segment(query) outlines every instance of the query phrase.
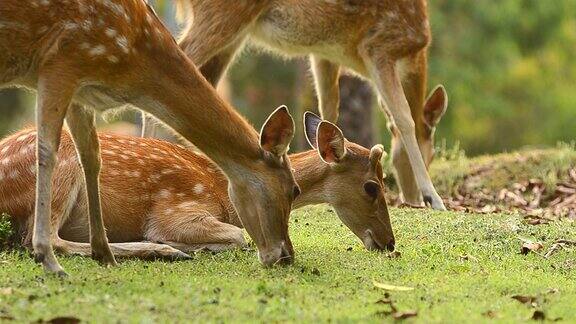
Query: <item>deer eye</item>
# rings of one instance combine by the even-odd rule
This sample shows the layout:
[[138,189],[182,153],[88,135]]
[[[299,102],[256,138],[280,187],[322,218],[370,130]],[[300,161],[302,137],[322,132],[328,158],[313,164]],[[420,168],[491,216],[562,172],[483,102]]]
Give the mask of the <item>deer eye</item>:
[[380,186],[377,182],[372,180],[368,180],[368,181],[364,183],[364,189],[367,194],[372,198],[375,199],[377,198],[380,191]]

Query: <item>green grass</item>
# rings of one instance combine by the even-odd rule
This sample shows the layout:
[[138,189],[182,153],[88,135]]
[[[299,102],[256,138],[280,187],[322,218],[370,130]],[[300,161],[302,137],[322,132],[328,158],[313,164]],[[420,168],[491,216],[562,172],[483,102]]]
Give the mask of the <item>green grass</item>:
[[[357,240],[337,219],[329,208],[321,206],[293,212],[291,223],[291,231],[298,259],[293,266],[265,269],[259,265],[253,252],[235,251],[217,254],[200,254],[192,261],[176,263],[125,261],[118,267],[108,269],[100,267],[91,260],[78,257],[64,257],[60,259],[71,276],[66,280],[44,275],[27,254],[15,252],[0,252],[0,318],[13,318],[17,321],[28,322],[60,316],[73,316],[92,322],[181,322],[185,321],[210,322],[226,321],[241,322],[257,319],[266,322],[334,320],[340,322],[369,322],[394,321],[384,314],[390,306],[376,302],[385,297],[386,292],[373,286],[373,280],[388,284],[415,287],[412,291],[388,293],[399,311],[417,310],[418,316],[407,321],[427,322],[468,322],[487,321],[486,312],[490,312],[501,322],[521,321],[531,317],[535,309],[543,310],[549,319],[561,318],[568,322],[576,322],[576,255],[573,251],[561,251],[547,259],[533,253],[525,256],[518,253],[521,243],[520,237],[544,242],[546,250],[555,239],[576,239],[576,224],[564,220],[538,226],[525,225],[519,217],[511,215],[480,215],[405,209],[391,209],[400,258],[392,259],[381,253],[365,251]],[[532,308],[510,298],[515,294],[538,295],[538,308]],[[555,294],[547,294],[548,289],[559,289]],[[470,255],[469,260],[463,260],[462,255]]]

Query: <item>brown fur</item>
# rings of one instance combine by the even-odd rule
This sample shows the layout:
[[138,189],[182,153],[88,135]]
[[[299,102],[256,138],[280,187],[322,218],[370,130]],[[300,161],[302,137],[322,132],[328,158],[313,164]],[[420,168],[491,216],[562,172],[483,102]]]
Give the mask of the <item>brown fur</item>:
[[[287,220],[292,202],[288,194],[296,186],[287,159],[262,149],[259,144],[258,133],[233,109],[219,97],[181,50],[149,6],[140,0],[52,0],[34,1],[0,0],[0,86],[22,86],[38,90],[37,120],[38,130],[38,173],[33,243],[37,258],[49,272],[63,272],[52,251],[50,240],[50,221],[52,181],[63,121],[66,116],[85,173],[90,219],[92,252],[95,258],[107,264],[116,263],[107,245],[100,212],[100,198],[98,194],[98,175],[100,171],[100,160],[92,110],[85,110],[82,106],[103,110],[120,107],[127,104],[139,107],[161,120],[204,152],[220,166],[230,179],[230,192],[244,224],[258,246],[260,259],[266,264],[276,263],[280,259],[291,262],[293,252],[288,235]],[[283,124],[285,132],[293,131],[293,124]],[[280,110],[275,117],[286,115],[288,111]],[[265,143],[275,147],[277,143]]]
[[[163,141],[100,133],[99,138],[102,151],[101,191],[103,216],[108,238],[114,250],[116,243],[144,241],[159,243],[144,249],[134,249],[127,256],[145,257],[156,256],[177,258],[183,255],[160,244],[164,243],[185,252],[201,249],[218,250],[245,245],[241,229],[242,225],[227,194],[227,179],[218,167],[205,156]],[[328,164],[319,158],[318,151],[312,150],[291,156],[296,177],[303,191],[294,201],[295,207],[321,203],[331,203],[341,219],[364,243],[368,249],[383,249],[395,244],[384,197],[375,204],[362,189],[365,181],[383,182],[379,161],[381,154],[370,160],[370,151],[353,143],[344,143],[344,138],[329,130],[319,140],[324,148],[324,142],[333,142],[338,136],[339,144],[346,152],[338,163]],[[67,253],[84,253],[73,242],[88,242],[88,211],[86,199],[82,193],[84,188],[83,174],[70,133],[63,132],[54,179],[54,189],[52,197],[52,227],[58,229],[57,250]],[[18,132],[0,142],[0,176],[0,211],[10,214],[21,233],[29,232],[33,222],[35,173],[35,147],[36,133],[33,128]],[[31,243],[30,236],[23,235],[25,246]]]
[[[333,122],[337,122],[339,101],[338,78],[341,67],[347,68],[356,74],[373,82],[382,101],[382,106],[389,118],[393,136],[393,159],[399,184],[406,200],[412,204],[422,204],[422,196],[436,209],[444,209],[443,203],[435,190],[427,173],[427,168],[433,156],[433,132],[425,122],[424,109],[427,84],[427,50],[431,39],[426,0],[257,0],[253,1],[201,0],[179,0],[181,15],[188,17],[187,26],[180,40],[180,45],[190,58],[199,66],[204,76],[215,86],[233,60],[236,52],[248,41],[276,53],[286,56],[310,55],[322,117]],[[434,108],[443,111],[442,105]]]

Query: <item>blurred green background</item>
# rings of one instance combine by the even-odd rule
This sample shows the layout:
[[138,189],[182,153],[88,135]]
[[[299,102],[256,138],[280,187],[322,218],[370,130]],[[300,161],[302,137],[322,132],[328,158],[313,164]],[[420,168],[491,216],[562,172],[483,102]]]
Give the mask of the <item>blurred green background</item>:
[[[430,87],[438,83],[445,85],[449,95],[449,110],[437,129],[437,144],[443,142],[450,146],[457,144],[470,155],[511,150],[526,146],[552,146],[561,141],[570,142],[576,140],[576,0],[429,0],[433,37],[433,43],[430,49]],[[315,106],[310,72],[305,60],[288,61],[247,49],[229,72],[229,77],[222,83],[222,93],[259,128],[268,113],[281,104],[287,104],[295,114]],[[34,94],[12,89],[0,91],[0,137],[33,122]],[[376,117],[366,127],[375,127],[377,141],[389,145],[384,115],[366,106],[367,115]],[[176,33],[178,29],[171,1],[155,0],[154,4],[170,28]],[[136,113],[127,113],[116,119],[134,122],[138,120]],[[128,127],[129,123],[121,123],[119,127]]]

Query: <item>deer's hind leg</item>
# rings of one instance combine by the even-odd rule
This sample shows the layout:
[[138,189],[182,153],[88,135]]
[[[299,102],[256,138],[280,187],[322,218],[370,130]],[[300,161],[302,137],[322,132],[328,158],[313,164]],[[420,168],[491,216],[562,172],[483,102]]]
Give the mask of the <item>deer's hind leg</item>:
[[242,247],[246,245],[242,229],[233,225],[222,222],[208,212],[200,205],[196,205],[193,209],[180,210],[176,212],[168,217],[157,217],[158,215],[152,216],[145,235],[146,239],[153,242],[160,242],[171,246],[184,252],[189,253],[203,250],[216,251],[222,251]]
[[99,144],[95,126],[95,119],[93,111],[74,104],[69,111],[66,118],[69,127],[79,156],[84,173],[88,205],[90,236],[90,243],[92,247],[92,257],[101,263],[107,265],[116,265],[116,262],[108,244],[101,211],[101,207],[99,179],[101,165],[101,161]]

